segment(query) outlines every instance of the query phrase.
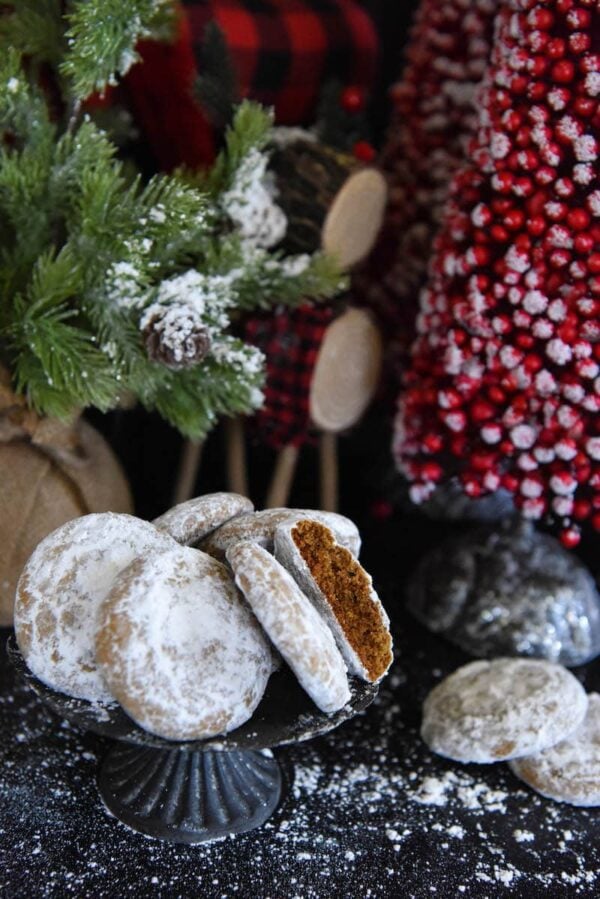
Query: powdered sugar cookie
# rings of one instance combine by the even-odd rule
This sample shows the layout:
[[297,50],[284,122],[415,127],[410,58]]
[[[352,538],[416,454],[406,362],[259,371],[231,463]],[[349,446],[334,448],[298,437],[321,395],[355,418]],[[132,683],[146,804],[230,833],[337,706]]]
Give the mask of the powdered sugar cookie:
[[165,553],[136,560],[118,577],[103,606],[96,644],[97,659],[113,694],[130,716],[143,728],[166,739],[199,739],[229,732],[249,720],[262,697],[274,664],[271,649],[258,623],[238,593],[226,567],[211,557],[195,549],[178,547]]
[[336,646],[333,635],[308,598],[304,596],[291,576],[270,553],[254,542],[244,541],[231,546],[227,552],[227,559],[234,572],[236,582],[268,635],[296,675],[300,683],[319,708],[328,713],[336,712],[351,699],[344,661]]
[[476,661],[461,667],[435,687],[424,701],[421,736],[430,748],[438,754],[458,761],[487,763],[530,755],[552,746],[572,733],[584,718],[587,707],[587,696],[579,681],[564,667],[545,660],[516,658],[503,658],[490,661]]
[[279,525],[286,522],[291,523],[303,518],[319,521],[330,527],[339,542],[357,556],[360,550],[360,536],[356,525],[349,519],[339,514],[314,510],[303,510],[283,508],[275,508],[261,511],[239,517],[225,524],[209,536],[202,544],[201,549],[223,561],[228,548],[236,542],[250,540],[257,543],[270,551],[273,549],[274,532]]
[[331,628],[350,671],[371,682],[377,682],[384,676],[393,659],[388,617],[374,589],[370,576],[348,550],[337,542],[331,530],[319,522],[304,519],[292,524],[284,523],[275,530],[275,557],[290,571],[306,595],[312,600]]
[[170,534],[178,543],[186,545],[194,544],[225,523],[235,517],[253,511],[254,507],[250,499],[235,493],[219,492],[194,498],[175,506],[153,521],[154,525]]
[[600,694],[589,694],[587,713],[582,723],[573,734],[555,745],[535,755],[510,761],[509,766],[515,775],[543,796],[573,805],[588,807],[600,805]]
[[116,576],[138,556],[154,552],[163,552],[178,545],[168,534],[158,530],[151,524],[126,514],[98,513],[77,518],[63,525],[41,541],[29,559],[18,583],[15,608],[15,626],[17,641],[31,671],[46,684],[69,695],[92,701],[111,701],[112,697],[95,662],[95,639],[99,608]]

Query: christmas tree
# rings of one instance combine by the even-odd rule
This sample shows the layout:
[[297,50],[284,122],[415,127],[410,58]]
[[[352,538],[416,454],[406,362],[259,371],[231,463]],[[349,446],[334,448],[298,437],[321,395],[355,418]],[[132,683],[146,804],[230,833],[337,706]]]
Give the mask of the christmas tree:
[[389,203],[383,230],[366,270],[358,275],[358,287],[391,336],[389,352],[398,371],[404,365],[414,333],[418,293],[424,282],[433,239],[438,230],[452,176],[464,159],[467,144],[477,121],[476,95],[489,58],[495,5],[487,0],[449,0],[441,4],[436,0],[422,0],[416,12],[401,79],[391,88],[392,118],[380,160],[389,182]]
[[220,154],[211,172],[158,175],[145,182],[120,160],[111,138],[91,119],[86,102],[93,92],[102,93],[137,63],[136,44],[142,38],[170,39],[176,12],[165,0],[101,0],[93,3],[25,0],[0,12],[0,360],[12,374],[14,387],[38,414],[65,418],[90,405],[106,411],[130,394],[190,436],[203,436],[221,414],[245,413],[261,405],[262,354],[230,333],[238,311],[334,294],[341,284],[334,264],[323,255],[284,257],[274,249],[286,230],[286,218],[277,204],[267,171],[271,115],[256,104],[244,103],[237,108]]
[[464,491],[472,498],[503,487],[511,492],[521,513],[529,519],[551,518],[561,523],[563,543],[572,547],[579,541],[579,522],[590,521],[600,529],[600,329],[598,315],[600,308],[600,186],[598,181],[600,61],[594,42],[600,32],[600,12],[592,0],[553,0],[542,5],[523,0],[503,0],[496,14],[494,46],[479,98],[480,112],[467,160],[454,177],[420,305],[416,338],[398,417],[396,452],[402,468],[413,482],[412,495],[417,503],[428,497],[441,477],[458,472]]

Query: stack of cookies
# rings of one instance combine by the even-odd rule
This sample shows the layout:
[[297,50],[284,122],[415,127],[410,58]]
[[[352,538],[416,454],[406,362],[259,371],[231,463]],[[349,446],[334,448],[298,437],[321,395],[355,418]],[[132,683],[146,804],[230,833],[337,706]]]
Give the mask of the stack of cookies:
[[575,676],[561,665],[544,660],[524,658],[500,658],[492,661],[476,661],[461,667],[434,688],[424,702],[421,735],[429,747],[438,754],[456,761],[486,763],[506,761],[515,775],[546,797],[580,806],[600,805],[600,694],[587,694]]
[[17,641],[30,669],[40,680],[58,691],[95,703],[118,702],[138,725],[166,739],[185,740],[206,738],[234,730],[251,717],[263,696],[269,677],[283,658],[317,706],[325,713],[336,712],[350,700],[349,672],[374,684],[383,677],[392,661],[389,621],[367,574],[357,560],[361,540],[353,522],[340,515],[310,510],[276,509],[255,513],[248,498],[220,492],[183,503],[150,524],[123,513],[90,514],[67,523],[41,542],[28,561],[17,588],[15,623]]

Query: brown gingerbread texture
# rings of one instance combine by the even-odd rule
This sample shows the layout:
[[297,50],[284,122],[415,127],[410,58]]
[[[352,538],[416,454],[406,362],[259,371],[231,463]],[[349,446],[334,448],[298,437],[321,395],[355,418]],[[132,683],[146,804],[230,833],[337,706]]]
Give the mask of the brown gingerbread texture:
[[292,573],[303,590],[313,601],[329,623],[350,671],[371,682],[378,682],[387,671],[393,659],[389,620],[373,588],[372,579],[352,554],[337,542],[331,530],[320,522],[304,519],[290,525],[280,525],[275,534],[275,555]]

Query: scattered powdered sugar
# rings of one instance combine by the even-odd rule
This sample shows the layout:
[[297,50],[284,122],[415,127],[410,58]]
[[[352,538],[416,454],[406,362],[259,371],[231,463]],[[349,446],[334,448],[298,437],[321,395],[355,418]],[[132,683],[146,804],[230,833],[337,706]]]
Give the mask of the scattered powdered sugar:
[[555,804],[536,795],[514,778],[506,765],[463,767],[430,754],[418,736],[421,703],[433,684],[460,663],[462,656],[396,613],[398,658],[372,707],[328,736],[276,752],[288,784],[286,797],[276,814],[259,830],[208,845],[180,846],[143,838],[108,816],[97,794],[96,771],[107,745],[57,719],[23,686],[13,684],[13,672],[0,649],[0,894],[15,899],[93,896],[97,899],[120,897],[231,899],[235,897],[321,899],[325,896],[367,899],[423,899],[427,897],[566,899],[597,896],[600,888],[600,859],[597,811]]
[[460,772],[448,771],[442,777],[428,776],[423,779],[416,789],[408,792],[408,796],[416,802],[426,805],[445,806],[451,799],[455,799],[463,807],[469,809],[483,809],[488,812],[506,812],[505,801],[509,795],[506,791],[490,789],[485,783],[475,781],[470,775]]

